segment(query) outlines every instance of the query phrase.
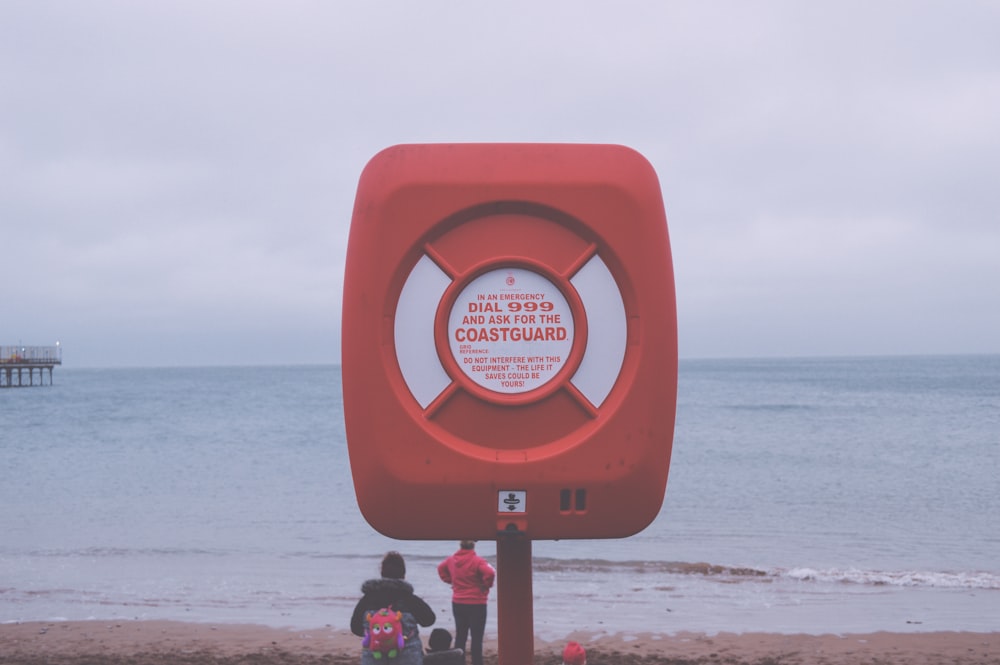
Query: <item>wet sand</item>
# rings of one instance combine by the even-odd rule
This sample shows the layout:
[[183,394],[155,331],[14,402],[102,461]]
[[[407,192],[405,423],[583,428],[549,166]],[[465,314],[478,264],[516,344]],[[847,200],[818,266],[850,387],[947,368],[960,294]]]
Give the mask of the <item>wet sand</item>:
[[[79,622],[36,622],[0,625],[0,663],[24,665],[230,665],[241,664],[264,665],[343,665],[359,663],[359,638],[341,629],[287,630],[251,625],[210,624],[164,621],[87,621]],[[1000,665],[1000,633],[939,632],[935,633],[877,633],[861,635],[705,634],[682,633],[673,635],[635,634],[594,637],[584,631],[566,637],[581,642],[588,651],[588,665],[678,665],[723,664],[790,665],[991,664]],[[558,665],[565,640],[547,642],[535,638],[535,665]],[[486,639],[486,665],[497,664],[496,639]]]

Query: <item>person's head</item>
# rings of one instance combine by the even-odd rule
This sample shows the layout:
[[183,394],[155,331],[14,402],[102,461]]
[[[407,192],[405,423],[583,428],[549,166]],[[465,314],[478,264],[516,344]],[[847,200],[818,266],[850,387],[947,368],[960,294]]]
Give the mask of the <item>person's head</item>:
[[406,570],[405,566],[405,562],[401,554],[396,551],[389,551],[383,558],[381,565],[381,575],[383,578],[400,579],[404,579]]
[[468,550],[473,550],[475,547],[475,540],[461,540],[460,545],[461,549]]
[[578,643],[574,641],[570,641],[566,646],[563,653],[563,665],[586,665],[586,654],[584,648]]
[[448,630],[441,628],[436,628],[432,630],[428,640],[428,649],[431,651],[446,651],[451,649],[452,639],[452,635]]

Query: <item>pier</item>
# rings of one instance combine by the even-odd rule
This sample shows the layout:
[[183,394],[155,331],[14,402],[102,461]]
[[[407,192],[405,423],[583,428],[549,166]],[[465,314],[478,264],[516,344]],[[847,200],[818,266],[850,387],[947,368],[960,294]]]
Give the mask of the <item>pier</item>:
[[53,377],[53,369],[55,365],[61,365],[61,345],[57,342],[56,346],[0,346],[0,388],[39,386],[46,385],[44,378],[47,369],[49,381],[47,385],[52,385]]

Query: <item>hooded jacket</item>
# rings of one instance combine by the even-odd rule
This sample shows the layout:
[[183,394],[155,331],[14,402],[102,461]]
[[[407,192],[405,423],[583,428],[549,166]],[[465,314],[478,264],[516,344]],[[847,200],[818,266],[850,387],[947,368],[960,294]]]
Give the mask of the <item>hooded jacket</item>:
[[427,627],[433,624],[436,618],[435,613],[423,599],[413,593],[413,586],[404,580],[388,578],[367,579],[361,586],[363,596],[356,605],[351,620],[351,632],[358,636],[365,636],[365,612],[376,611],[382,608],[390,607],[403,613],[403,628],[408,640],[417,633],[417,624]]
[[444,582],[452,585],[453,593],[452,599],[454,603],[476,605],[487,604],[489,591],[495,581],[495,570],[488,562],[477,554],[474,549],[460,549],[438,565],[438,574]]

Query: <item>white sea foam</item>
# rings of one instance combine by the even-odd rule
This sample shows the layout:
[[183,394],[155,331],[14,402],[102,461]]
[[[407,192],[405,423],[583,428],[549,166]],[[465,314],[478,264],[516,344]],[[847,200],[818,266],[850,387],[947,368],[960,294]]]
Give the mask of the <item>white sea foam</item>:
[[967,589],[1000,590],[1000,576],[987,572],[959,572],[913,571],[878,571],[855,569],[819,569],[800,567],[776,573],[796,580],[815,582],[907,587],[930,587],[944,589]]

